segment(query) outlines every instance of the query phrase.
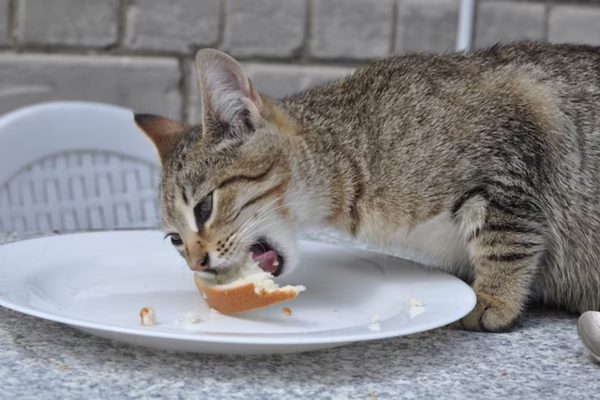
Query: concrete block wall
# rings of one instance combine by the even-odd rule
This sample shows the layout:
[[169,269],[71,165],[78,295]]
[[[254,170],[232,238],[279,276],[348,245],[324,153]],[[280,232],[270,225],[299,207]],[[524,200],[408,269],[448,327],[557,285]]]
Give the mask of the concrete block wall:
[[[444,52],[453,50],[456,38],[459,0],[62,0],[0,0],[0,114],[34,103],[51,100],[87,100],[118,104],[142,112],[156,113],[195,123],[200,118],[200,99],[195,84],[192,59],[194,48],[215,46],[241,60],[260,92],[277,97],[350,73],[353,69],[376,57],[396,51]],[[554,42],[573,42],[600,45],[600,0],[478,0],[472,41],[476,47],[523,38],[532,38]]]

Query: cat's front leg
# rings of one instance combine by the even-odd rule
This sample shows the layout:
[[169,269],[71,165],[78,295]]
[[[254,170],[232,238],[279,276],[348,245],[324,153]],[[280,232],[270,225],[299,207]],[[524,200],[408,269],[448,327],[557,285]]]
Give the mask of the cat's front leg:
[[[474,266],[475,278],[472,286],[477,296],[477,306],[456,325],[464,329],[482,331],[503,331],[512,327],[522,313],[530,296],[532,282],[539,270],[540,259],[545,249],[544,230],[545,225],[543,215],[535,201],[521,193],[517,196],[504,192],[500,195],[492,189],[480,192],[465,202],[457,214],[464,226],[477,226],[472,232],[469,238],[469,248]],[[479,220],[479,224],[470,223],[476,216]]]
[[[503,288],[493,285],[486,285],[478,282],[473,288],[477,297],[477,303],[474,309],[465,317],[455,325],[461,328],[473,331],[482,331],[499,332],[508,330],[513,326],[520,316],[525,305],[528,287],[525,285],[517,283],[517,287],[511,288],[507,286]],[[488,294],[491,292],[495,294]]]

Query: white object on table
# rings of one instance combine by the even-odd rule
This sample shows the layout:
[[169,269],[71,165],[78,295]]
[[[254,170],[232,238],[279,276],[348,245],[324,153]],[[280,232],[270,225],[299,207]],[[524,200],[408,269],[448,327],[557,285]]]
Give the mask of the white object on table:
[[591,356],[595,361],[600,362],[600,312],[594,311],[587,311],[580,316],[577,325],[577,329],[580,340]]
[[[471,288],[459,279],[443,272],[430,270],[411,261],[357,249],[329,245],[308,241],[301,241],[299,251],[303,265],[277,278],[279,285],[302,284],[308,288],[296,298],[284,304],[294,311],[291,316],[283,315],[279,305],[234,315],[212,314],[194,285],[191,271],[183,264],[180,256],[158,231],[114,231],[56,236],[0,246],[0,305],[27,314],[67,324],[86,332],[106,338],[144,346],[191,352],[245,354],[290,353],[336,347],[352,342],[373,340],[413,334],[450,324],[467,314],[475,306],[476,298]],[[156,325],[152,327],[139,327],[139,312],[144,307],[152,307],[156,312]],[[410,314],[410,296],[415,296],[427,306],[427,311],[413,318]],[[198,316],[198,322],[191,325],[179,323],[186,312]]]
[[156,211],[158,170],[155,149],[134,124],[132,110],[105,104],[85,102],[49,102],[23,108],[0,117],[0,231],[90,230],[95,229],[153,227],[157,225]]

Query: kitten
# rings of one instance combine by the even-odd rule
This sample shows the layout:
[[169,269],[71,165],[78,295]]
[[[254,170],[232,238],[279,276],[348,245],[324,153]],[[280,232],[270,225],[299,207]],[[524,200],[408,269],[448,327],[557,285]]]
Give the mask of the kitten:
[[520,42],[462,54],[433,55],[417,54],[394,55],[375,61],[343,79],[283,99],[271,100],[258,94],[236,60],[216,50],[204,49],[197,52],[195,63],[203,104],[203,123],[201,129],[152,115],[135,115],[136,122],[155,144],[164,168],[160,190],[162,227],[193,270],[213,273],[243,260],[251,250],[262,268],[277,273],[294,267],[299,261],[295,243],[299,230],[316,226],[330,225],[369,243],[390,248],[405,247],[425,257],[431,265],[445,269],[470,282],[477,295],[477,307],[459,323],[469,330],[502,331],[513,326],[530,300],[581,312],[600,309],[600,49],[596,47]]

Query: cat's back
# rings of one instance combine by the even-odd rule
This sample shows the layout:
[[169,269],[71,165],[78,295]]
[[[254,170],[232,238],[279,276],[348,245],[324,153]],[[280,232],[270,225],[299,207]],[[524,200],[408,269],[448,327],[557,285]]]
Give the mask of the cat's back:
[[[508,68],[528,68],[542,72],[546,79],[559,79],[575,86],[582,84],[597,85],[600,78],[600,47],[584,45],[564,44],[553,44],[530,41],[524,41],[503,45],[499,44],[486,48],[466,53],[428,54],[422,53],[394,54],[371,63],[360,69],[350,78],[339,82],[340,87],[372,92],[383,90],[398,91],[426,83],[447,88],[454,84],[460,85],[465,82],[475,82],[493,77],[495,73],[500,72]],[[323,92],[328,92],[325,86]],[[331,88],[335,88],[335,83]]]
[[[362,112],[375,120],[398,112],[398,106],[414,113],[426,114],[425,106],[438,107],[451,113],[465,106],[476,104],[480,116],[499,108],[497,102],[515,93],[505,93],[507,84],[515,86],[515,82],[524,81],[520,89],[527,91],[527,85],[536,84],[544,87],[559,100],[567,101],[563,106],[567,108],[570,102],[592,101],[597,99],[585,95],[600,91],[600,47],[523,41],[505,45],[498,45],[468,53],[430,54],[420,53],[394,54],[375,61],[359,69],[350,76],[282,99],[281,103],[298,118],[321,118],[324,123],[335,123],[337,119],[346,123],[359,122],[356,116]],[[494,94],[495,89],[501,90]]]
[[[507,154],[513,153],[517,141],[526,149],[522,134],[508,137],[497,134],[511,124],[520,123],[523,129],[533,134],[529,137],[548,150],[548,155],[557,163],[568,162],[566,151],[576,153],[600,146],[600,112],[596,112],[600,104],[600,47],[580,45],[559,45],[525,41],[506,45],[499,45],[469,53],[457,53],[437,55],[412,53],[392,55],[371,63],[345,78],[283,99],[281,103],[299,124],[312,127],[306,132],[319,131],[319,141],[330,139],[335,147],[347,145],[350,151],[358,151],[375,168],[382,163],[378,161],[382,149],[390,154],[390,160],[397,159],[412,144],[420,149],[417,158],[452,164],[457,153],[464,158],[470,153],[475,159],[482,148],[504,147]],[[600,155],[589,158],[586,166],[593,175],[600,175]]]

